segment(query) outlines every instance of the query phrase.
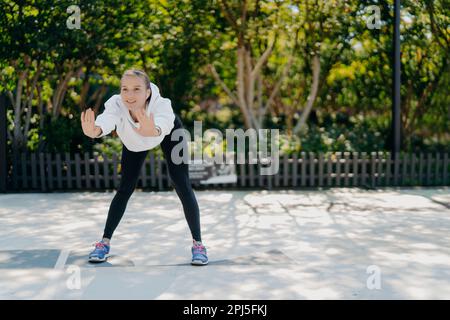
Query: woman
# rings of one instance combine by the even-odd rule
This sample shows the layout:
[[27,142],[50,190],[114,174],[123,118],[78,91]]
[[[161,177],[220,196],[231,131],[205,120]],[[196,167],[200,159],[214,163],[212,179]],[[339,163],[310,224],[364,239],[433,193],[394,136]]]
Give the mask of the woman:
[[[99,138],[108,134],[116,128],[117,133],[123,144],[121,163],[121,179],[120,184],[110,206],[103,234],[102,240],[95,244],[95,249],[89,254],[89,261],[94,262],[106,261],[110,251],[110,240],[124,213],[128,201],[135,188],[143,163],[149,150],[160,144],[168,165],[169,176],[182,203],[185,216],[193,238],[193,242],[191,250],[192,256],[191,265],[206,265],[208,261],[206,249],[201,240],[200,220],[198,204],[189,179],[188,164],[184,162],[176,164],[172,161],[171,154],[172,148],[179,142],[171,140],[171,135],[174,130],[184,127],[181,120],[173,111],[170,100],[161,96],[158,87],[150,81],[148,76],[141,70],[128,70],[122,75],[120,95],[113,95],[105,104],[105,111],[96,118],[93,110],[89,109],[81,114],[82,129],[85,135],[92,138]],[[188,143],[184,138],[182,143]]]

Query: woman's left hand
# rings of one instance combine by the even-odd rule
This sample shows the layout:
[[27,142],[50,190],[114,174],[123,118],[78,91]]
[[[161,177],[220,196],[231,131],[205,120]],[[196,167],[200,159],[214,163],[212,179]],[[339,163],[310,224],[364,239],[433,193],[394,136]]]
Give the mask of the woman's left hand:
[[147,116],[143,108],[136,113],[137,120],[140,125],[140,128],[136,129],[135,127],[136,132],[143,136],[148,137],[158,136],[160,134],[159,133],[155,126],[153,112],[152,114],[151,112],[149,116]]

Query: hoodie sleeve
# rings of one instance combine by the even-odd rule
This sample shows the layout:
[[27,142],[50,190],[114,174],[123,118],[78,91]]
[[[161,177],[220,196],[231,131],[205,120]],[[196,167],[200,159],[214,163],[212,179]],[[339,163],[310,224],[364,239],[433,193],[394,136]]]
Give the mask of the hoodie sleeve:
[[161,136],[169,135],[174,126],[175,115],[172,108],[170,99],[160,97],[157,103],[157,107],[154,113],[154,120],[155,124],[161,128]]
[[109,99],[105,103],[105,109],[102,114],[98,115],[95,121],[95,125],[101,127],[103,133],[96,138],[102,137],[108,134],[115,129],[120,120],[120,108],[117,104],[118,95],[114,95]]

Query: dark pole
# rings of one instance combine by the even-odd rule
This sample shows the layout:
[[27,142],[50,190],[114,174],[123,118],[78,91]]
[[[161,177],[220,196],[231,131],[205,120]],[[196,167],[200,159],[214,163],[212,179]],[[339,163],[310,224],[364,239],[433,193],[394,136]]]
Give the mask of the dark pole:
[[7,175],[7,153],[6,155],[7,147],[7,128],[6,105],[6,100],[4,95],[0,93],[0,193],[6,193]]
[[393,93],[392,116],[392,131],[394,140],[392,146],[392,151],[393,155],[396,153],[400,152],[401,142],[401,125],[400,110],[401,98],[400,94],[401,84],[401,64],[400,57],[401,59],[400,44],[400,0],[394,0],[394,40],[393,38],[394,46],[394,54]]

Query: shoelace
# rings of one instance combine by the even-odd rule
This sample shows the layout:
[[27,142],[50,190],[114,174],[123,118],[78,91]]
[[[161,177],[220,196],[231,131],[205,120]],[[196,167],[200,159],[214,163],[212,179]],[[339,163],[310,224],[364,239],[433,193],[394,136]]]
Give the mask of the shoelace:
[[96,249],[103,249],[105,248],[105,244],[101,242],[97,242],[94,244]]
[[193,248],[194,253],[197,253],[206,254],[206,250],[205,246],[201,245],[194,245]]

